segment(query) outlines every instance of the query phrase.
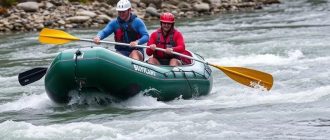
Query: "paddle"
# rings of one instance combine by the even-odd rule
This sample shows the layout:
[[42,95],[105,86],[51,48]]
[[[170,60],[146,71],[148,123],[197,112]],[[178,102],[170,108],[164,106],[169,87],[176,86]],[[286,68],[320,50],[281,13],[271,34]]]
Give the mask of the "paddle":
[[[205,61],[201,60],[182,54],[175,52],[173,52],[173,54],[193,60],[201,62],[214,67],[222,71],[228,76],[232,79],[244,85],[251,87],[255,87],[256,85],[260,85],[264,87],[268,90],[270,90],[273,84],[273,78],[270,74],[263,72],[247,68],[239,67],[227,67],[221,66],[214,64],[209,63]],[[64,44],[73,41],[82,41],[93,42],[93,40],[89,39],[81,39],[71,35],[63,31],[59,30],[44,28],[40,33],[39,40],[41,43],[50,44]],[[104,41],[100,41],[100,43],[114,44],[116,45],[131,46],[128,44],[124,43],[112,42]],[[141,48],[148,48],[148,46],[137,45],[136,47]],[[163,51],[165,51],[165,49],[157,48],[156,49],[156,50]]]
[[[269,90],[272,88],[273,82],[273,78],[270,74],[256,70],[251,69],[242,67],[227,67],[221,66],[214,64],[209,63],[205,61],[201,60],[185,55],[175,52],[171,52],[174,54],[180,56],[197,61],[201,62],[214,67],[220,70],[226,74],[227,76],[236,81],[242,84],[253,88],[257,86],[258,85],[265,87],[268,91]],[[158,50],[165,51],[165,49],[155,48]]]
[[37,67],[38,68],[34,68],[30,70],[28,70],[24,72],[19,74],[18,79],[21,86],[24,86],[34,82],[42,78],[45,74],[47,70],[47,68]]

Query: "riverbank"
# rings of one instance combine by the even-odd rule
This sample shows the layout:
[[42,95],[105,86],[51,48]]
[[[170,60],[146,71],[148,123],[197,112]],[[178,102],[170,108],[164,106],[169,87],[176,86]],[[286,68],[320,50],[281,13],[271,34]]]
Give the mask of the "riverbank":
[[[115,6],[117,1],[112,1],[100,0],[87,3],[71,2],[64,0],[46,0],[42,1],[32,1],[19,3],[9,8],[0,7],[0,32],[17,32],[38,31],[45,27],[62,29],[77,28],[102,27],[111,20],[116,17],[117,12]],[[279,0],[191,0],[131,0],[134,14],[146,21],[157,20],[161,12],[172,12],[178,19],[198,17],[205,15],[213,15],[227,12],[260,9],[265,5],[280,3]]]

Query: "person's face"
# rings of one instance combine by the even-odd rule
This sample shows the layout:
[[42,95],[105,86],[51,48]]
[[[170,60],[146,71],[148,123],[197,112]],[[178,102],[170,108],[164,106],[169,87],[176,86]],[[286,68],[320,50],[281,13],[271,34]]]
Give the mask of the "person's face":
[[118,15],[120,18],[121,19],[126,21],[129,17],[130,11],[130,9],[128,9],[124,11],[118,11]]
[[169,23],[161,22],[161,27],[163,30],[163,31],[167,32],[172,28],[173,24],[174,23]]

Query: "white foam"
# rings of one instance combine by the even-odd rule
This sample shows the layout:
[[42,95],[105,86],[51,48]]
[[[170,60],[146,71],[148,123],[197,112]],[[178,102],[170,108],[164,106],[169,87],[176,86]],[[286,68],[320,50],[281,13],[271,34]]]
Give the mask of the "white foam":
[[6,103],[1,105],[0,106],[0,112],[11,111],[16,111],[30,108],[35,109],[39,109],[46,108],[50,106],[54,106],[54,103],[47,97],[46,93],[42,93],[44,94],[38,94],[40,95],[35,94],[27,95],[28,94],[23,94],[23,96],[19,99],[15,101]]
[[161,102],[152,97],[140,94],[126,101],[118,103],[113,106],[120,107],[136,109],[147,109],[170,108],[218,108],[239,107],[267,104],[295,103],[301,103],[312,102],[316,101],[320,99],[324,96],[330,95],[329,90],[330,90],[330,86],[323,86],[325,87],[320,87],[301,92],[283,93],[280,91],[264,91],[257,89],[252,89],[247,87],[246,89],[238,89],[234,87],[227,87],[215,88],[211,94],[207,96],[203,96],[196,99],[185,100],[181,99],[168,102]]
[[101,124],[95,124],[88,122],[71,123],[65,124],[58,124],[41,126],[34,125],[30,123],[22,122],[9,121],[4,122],[0,124],[0,134],[1,138],[8,139],[64,139],[62,138],[69,139],[106,139],[116,138],[118,131],[110,127],[105,126]]
[[17,76],[5,77],[0,76],[0,80],[1,86],[0,87],[8,87],[13,85],[18,84],[18,77]]
[[247,56],[228,57],[217,59],[211,58],[206,60],[209,62],[212,63],[218,63],[222,65],[239,66],[255,64],[259,64],[276,65],[282,65],[289,64],[298,60],[304,57],[303,53],[299,50],[295,50],[293,51],[289,51],[287,54],[287,56],[283,56],[272,54],[251,54]]
[[216,93],[211,95],[208,98],[210,102],[209,106],[229,107],[237,107],[257,105],[268,104],[294,103],[302,103],[313,102],[321,99],[325,96],[330,95],[330,92],[327,92],[330,90],[330,86],[322,86],[324,87],[319,87],[312,89],[304,91],[287,93],[283,93],[282,91],[263,91],[251,89],[248,89],[242,92],[239,92],[243,90],[238,90],[227,88],[226,87],[225,93],[221,93],[221,91],[216,91],[221,89],[215,89]]
[[163,108],[167,108],[171,107],[166,104],[167,103],[157,101],[157,99],[150,96],[144,96],[143,94],[139,94],[131,98],[126,101],[121,102],[114,105],[114,106],[119,107],[129,108],[136,109],[146,109]]

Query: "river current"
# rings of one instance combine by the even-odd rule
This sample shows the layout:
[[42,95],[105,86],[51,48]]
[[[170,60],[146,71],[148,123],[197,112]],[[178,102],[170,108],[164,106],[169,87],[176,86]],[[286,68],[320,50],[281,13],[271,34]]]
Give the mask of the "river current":
[[[126,101],[104,105],[100,105],[95,102],[80,103],[79,99],[73,100],[67,105],[59,105],[52,102],[45,93],[43,79],[23,87],[18,84],[17,74],[36,67],[47,67],[59,52],[68,49],[95,46],[91,43],[81,42],[74,42],[59,46],[38,43],[38,32],[0,35],[0,139],[53,139],[100,140],[107,139],[130,140],[152,140],[156,139],[181,140],[203,139],[207,140],[230,139],[329,139],[330,135],[330,44],[330,0],[283,0],[281,4],[268,6],[261,10],[223,14],[215,16],[188,20],[178,20],[176,27],[183,33],[188,49],[203,56],[208,62],[223,66],[235,66],[251,68],[272,74],[274,78],[273,88],[269,91],[264,91],[247,87],[240,84],[227,77],[222,71],[212,67],[214,80],[212,92],[208,95],[187,100],[180,99],[167,102],[160,102],[153,98],[140,94]],[[99,29],[85,29],[81,30],[67,30],[67,32],[80,38],[92,38]],[[149,33],[158,27],[157,23],[147,23]],[[101,45],[108,48],[113,49],[112,45]],[[112,35],[107,39],[112,40]]]

